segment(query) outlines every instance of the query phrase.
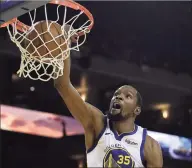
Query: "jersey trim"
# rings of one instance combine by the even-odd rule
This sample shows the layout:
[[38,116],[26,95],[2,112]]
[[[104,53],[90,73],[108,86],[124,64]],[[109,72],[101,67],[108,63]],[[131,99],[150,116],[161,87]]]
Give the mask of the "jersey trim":
[[143,130],[142,141],[140,149],[140,154],[141,160],[144,166],[145,161],[144,163],[145,160],[144,159],[144,147],[146,139],[147,134],[147,130],[144,128]]
[[119,135],[118,134],[113,128],[112,122],[110,122],[110,128],[114,134],[116,139],[117,140],[121,141],[124,136],[132,135],[136,133],[138,129],[138,125],[135,124],[135,128],[132,132],[124,133],[123,133]]
[[89,153],[97,146],[98,142],[102,136],[106,129],[107,125],[107,118],[108,117],[104,116],[104,127],[103,128],[96,139],[92,146],[93,147],[90,147],[87,151],[87,153]]

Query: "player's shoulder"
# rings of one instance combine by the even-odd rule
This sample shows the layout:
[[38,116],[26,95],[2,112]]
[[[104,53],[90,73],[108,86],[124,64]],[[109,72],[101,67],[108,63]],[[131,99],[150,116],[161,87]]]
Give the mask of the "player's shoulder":
[[160,146],[158,142],[150,136],[148,135],[147,134],[144,148],[144,157],[146,161],[147,165],[150,165],[147,167],[163,167],[163,160],[162,151]]
[[148,155],[154,154],[153,153],[161,150],[160,144],[157,142],[159,141],[157,141],[153,138],[151,136],[147,135],[146,138],[144,148],[144,152]]
[[151,147],[156,146],[160,147],[159,143],[157,143],[159,142],[155,140],[155,139],[148,135],[146,135],[146,141],[145,142],[146,146],[150,147],[149,146]]

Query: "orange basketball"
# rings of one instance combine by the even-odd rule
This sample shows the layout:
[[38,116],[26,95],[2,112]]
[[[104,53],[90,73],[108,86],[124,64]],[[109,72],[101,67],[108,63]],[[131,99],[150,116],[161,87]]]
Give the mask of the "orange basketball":
[[[22,44],[23,46],[30,54],[38,59],[40,59],[40,57],[47,58],[51,58],[59,56],[60,59],[62,55],[61,56],[62,51],[66,50],[67,48],[67,43],[64,43],[66,38],[66,35],[62,34],[61,27],[62,26],[58,24],[50,21],[48,23],[48,27],[46,21],[43,21],[36,23],[33,30],[28,34]],[[49,27],[49,32],[48,30]]]

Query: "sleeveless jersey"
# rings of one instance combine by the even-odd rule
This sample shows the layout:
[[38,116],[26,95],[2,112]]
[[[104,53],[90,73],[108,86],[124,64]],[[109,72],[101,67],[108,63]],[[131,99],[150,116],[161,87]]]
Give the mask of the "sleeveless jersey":
[[103,129],[99,135],[96,142],[95,143],[87,152],[87,167],[100,167],[127,168],[139,168],[144,167],[144,146],[147,133],[146,129],[143,128],[137,125],[135,125],[135,130],[129,133],[123,133],[119,135],[118,134],[113,128],[111,123],[109,119],[105,118],[105,125]]

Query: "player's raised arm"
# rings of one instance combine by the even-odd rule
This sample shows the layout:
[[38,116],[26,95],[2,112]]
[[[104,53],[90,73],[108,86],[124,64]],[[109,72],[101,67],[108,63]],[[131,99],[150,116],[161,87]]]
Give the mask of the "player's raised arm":
[[71,64],[70,61],[70,57],[68,57],[64,62],[64,74],[56,80],[55,81],[55,87],[58,91],[63,99],[69,110],[75,119],[76,119],[81,123],[85,130],[86,129],[90,128],[89,129],[95,125],[98,125],[94,122],[96,122],[96,117],[98,121],[99,120],[102,119],[103,115],[98,109],[84,102],[77,91],[73,86],[71,83],[70,78],[70,68]]

